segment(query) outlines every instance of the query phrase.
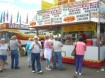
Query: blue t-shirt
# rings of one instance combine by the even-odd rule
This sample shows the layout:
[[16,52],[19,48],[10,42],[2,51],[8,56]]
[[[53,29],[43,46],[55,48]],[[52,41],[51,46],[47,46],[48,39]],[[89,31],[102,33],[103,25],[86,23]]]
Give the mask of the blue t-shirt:
[[31,55],[32,52],[31,51],[29,48],[32,42],[28,42],[26,45],[26,50],[27,54]]

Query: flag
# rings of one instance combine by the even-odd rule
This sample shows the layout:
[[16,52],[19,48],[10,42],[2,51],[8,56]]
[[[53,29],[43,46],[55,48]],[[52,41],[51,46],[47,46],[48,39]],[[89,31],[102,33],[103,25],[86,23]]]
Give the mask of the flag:
[[12,15],[11,13],[10,23],[12,24]]
[[7,10],[6,17],[7,23],[8,21],[8,12]]
[[21,25],[21,14],[19,18],[19,22]]
[[0,22],[1,24],[2,22],[2,15],[1,13]]
[[3,22],[5,22],[5,12],[4,10],[3,18]]
[[28,24],[28,13],[26,19],[26,24]]
[[18,10],[17,17],[17,24],[19,21],[19,12]]

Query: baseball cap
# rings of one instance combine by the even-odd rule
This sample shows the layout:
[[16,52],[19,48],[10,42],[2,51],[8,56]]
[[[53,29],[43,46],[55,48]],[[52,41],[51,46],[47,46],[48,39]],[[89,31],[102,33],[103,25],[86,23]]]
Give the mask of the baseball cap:
[[38,39],[39,37],[38,36],[34,36],[34,39]]

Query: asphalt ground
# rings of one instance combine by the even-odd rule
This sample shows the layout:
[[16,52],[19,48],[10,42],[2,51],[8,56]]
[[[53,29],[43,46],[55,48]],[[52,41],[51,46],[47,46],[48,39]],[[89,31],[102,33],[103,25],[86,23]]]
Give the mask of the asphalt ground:
[[64,66],[65,70],[60,70],[56,69],[58,70],[46,71],[45,68],[45,60],[41,60],[42,68],[43,73],[41,74],[36,73],[38,72],[32,73],[31,67],[28,67],[27,64],[27,57],[25,56],[22,57],[22,56],[19,57],[20,61],[20,69],[11,69],[10,66],[10,57],[9,55],[7,62],[8,64],[6,66],[6,70],[5,70],[2,72],[0,72],[0,78],[105,78],[105,71],[100,71],[100,70],[99,68],[95,68],[87,67],[83,66],[83,74],[80,76],[75,75],[75,66],[72,64],[67,64],[63,63],[63,68]]

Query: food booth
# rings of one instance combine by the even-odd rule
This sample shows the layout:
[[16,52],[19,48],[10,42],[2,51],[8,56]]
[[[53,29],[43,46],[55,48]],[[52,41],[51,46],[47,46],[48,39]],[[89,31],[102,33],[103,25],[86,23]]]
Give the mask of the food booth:
[[[49,9],[43,10],[37,12],[35,21],[33,21],[34,23],[34,25],[30,25],[30,28],[34,28],[38,31],[39,30],[54,30],[56,29],[60,35],[59,37],[60,37],[63,44],[64,44],[62,48],[62,58],[63,62],[67,63],[74,64],[74,57],[70,55],[74,47],[73,44],[78,40],[78,36],[82,33],[84,33],[86,37],[85,41],[87,46],[85,54],[84,59],[83,65],[85,66],[94,67],[100,67],[104,65],[105,53],[105,1],[91,0],[90,0],[88,1],[75,2],[59,6],[54,7]],[[68,44],[69,42],[66,42],[67,40],[71,42]]]

